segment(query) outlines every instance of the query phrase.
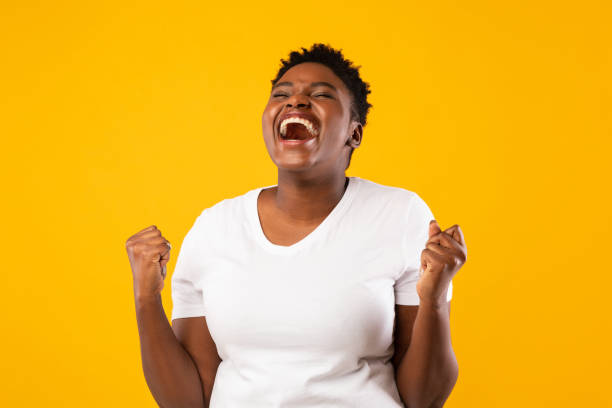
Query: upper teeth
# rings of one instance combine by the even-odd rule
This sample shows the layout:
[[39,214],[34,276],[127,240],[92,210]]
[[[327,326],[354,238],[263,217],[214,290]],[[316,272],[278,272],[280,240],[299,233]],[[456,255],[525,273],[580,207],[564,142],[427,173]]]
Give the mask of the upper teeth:
[[314,126],[311,122],[306,119],[301,118],[297,117],[289,117],[281,122],[280,128],[280,132],[281,136],[285,136],[286,132],[287,125],[290,123],[299,123],[305,126],[312,135],[316,135],[316,130]]

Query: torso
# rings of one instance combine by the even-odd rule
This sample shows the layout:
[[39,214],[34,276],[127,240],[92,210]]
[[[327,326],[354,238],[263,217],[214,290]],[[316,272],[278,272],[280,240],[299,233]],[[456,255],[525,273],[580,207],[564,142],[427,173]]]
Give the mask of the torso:
[[206,323],[221,360],[215,375],[215,384],[210,399],[210,406],[247,406],[255,408],[275,406],[312,407],[314,400],[325,406],[368,406],[399,408],[403,406],[394,379],[394,367],[390,360],[394,353],[394,304],[418,305],[414,286],[419,260],[418,256],[426,240],[427,224],[433,216],[423,201],[413,193],[355,178],[343,198],[325,220],[305,223],[277,209],[275,190],[255,189],[244,195],[223,201],[203,212],[185,238],[173,277],[173,318],[197,316],[206,316]]

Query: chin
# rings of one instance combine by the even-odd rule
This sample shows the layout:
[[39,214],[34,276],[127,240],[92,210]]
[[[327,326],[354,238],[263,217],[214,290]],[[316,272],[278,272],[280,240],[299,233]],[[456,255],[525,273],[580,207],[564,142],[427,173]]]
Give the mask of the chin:
[[279,158],[277,157],[274,161],[279,170],[292,171],[298,172],[307,170],[312,169],[313,163],[308,156],[305,157],[301,155],[286,155],[285,157]]

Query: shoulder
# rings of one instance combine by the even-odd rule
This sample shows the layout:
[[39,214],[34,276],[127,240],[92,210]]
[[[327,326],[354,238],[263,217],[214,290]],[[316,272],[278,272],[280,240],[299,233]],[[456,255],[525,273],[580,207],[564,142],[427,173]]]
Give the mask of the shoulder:
[[391,212],[407,216],[412,210],[415,206],[417,211],[422,211],[423,206],[427,207],[425,201],[414,191],[401,187],[381,184],[367,179],[357,178],[359,183],[358,195],[357,200],[363,205],[372,208],[384,209],[385,212]]
[[195,226],[199,229],[213,230],[223,232],[234,225],[239,224],[249,217],[250,204],[252,204],[257,197],[256,196],[261,189],[266,187],[261,187],[249,190],[241,194],[221,200],[210,206],[203,209],[196,219]]

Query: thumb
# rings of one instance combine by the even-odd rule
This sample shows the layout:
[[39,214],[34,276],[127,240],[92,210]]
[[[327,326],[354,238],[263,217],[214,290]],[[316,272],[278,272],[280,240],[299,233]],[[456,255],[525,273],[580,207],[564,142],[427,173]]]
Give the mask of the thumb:
[[441,232],[441,228],[440,227],[435,219],[434,219],[430,221],[429,226],[429,238],[430,238],[434,235],[439,234],[437,233]]

